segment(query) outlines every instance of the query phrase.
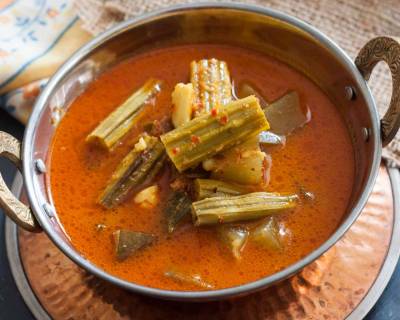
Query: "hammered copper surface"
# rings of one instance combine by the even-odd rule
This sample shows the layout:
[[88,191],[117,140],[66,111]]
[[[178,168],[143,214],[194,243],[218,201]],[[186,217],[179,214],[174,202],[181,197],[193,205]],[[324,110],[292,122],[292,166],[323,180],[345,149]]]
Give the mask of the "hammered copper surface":
[[53,319],[285,319],[289,318],[304,319],[342,319],[352,311],[363,298],[378,274],[385,257],[390,240],[393,220],[393,204],[390,180],[386,170],[382,166],[373,192],[366,207],[356,222],[341,240],[323,256],[294,277],[266,290],[244,297],[220,302],[202,303],[188,303],[164,301],[146,297],[125,291],[108,283],[94,277],[78,267],[55,247],[44,233],[36,234],[19,231],[21,257],[30,283],[39,300]]

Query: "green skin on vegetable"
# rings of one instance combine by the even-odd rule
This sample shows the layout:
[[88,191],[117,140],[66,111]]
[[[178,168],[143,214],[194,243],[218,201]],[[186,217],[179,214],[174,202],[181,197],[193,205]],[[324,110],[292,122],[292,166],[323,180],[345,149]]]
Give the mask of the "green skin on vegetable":
[[241,254],[247,242],[249,236],[249,232],[246,228],[239,226],[235,226],[223,225],[218,228],[218,233],[219,237],[224,245],[228,248],[233,256],[237,260],[241,260]]
[[120,261],[126,260],[126,259],[134,254],[139,250],[143,249],[153,243],[156,238],[154,235],[145,233],[132,231],[128,230],[116,230],[113,234],[115,245],[116,258]]
[[280,135],[288,135],[296,129],[301,127],[309,121],[311,116],[308,109],[306,113],[301,109],[300,100],[298,93],[293,91],[286,94],[282,97],[266,107],[264,110],[266,116],[270,122],[270,130],[274,133]]
[[195,167],[204,160],[245,141],[249,138],[259,134],[261,131],[269,129],[269,125],[256,97],[252,96],[229,103],[225,108],[216,115],[210,114],[206,114],[196,118],[176,129],[161,136],[161,140],[165,147],[169,157],[179,172]]
[[190,65],[190,78],[194,89],[195,99],[195,117],[202,114],[209,114],[214,108],[215,112],[232,100],[231,94],[232,90],[229,71],[226,62],[214,59],[204,59],[197,61],[192,61]]
[[105,119],[87,136],[86,141],[89,143],[94,143],[103,147],[108,150],[111,150],[115,145],[134,125],[136,117],[150,99],[162,90],[161,89],[162,81],[154,79],[150,79],[120,106],[116,109]]
[[[296,129],[303,126],[310,121],[311,116],[310,109],[302,110],[300,102],[300,97],[296,91],[291,91],[271,103],[267,103],[266,101],[260,93],[251,83],[244,82],[239,85],[238,94],[238,98],[243,98],[254,94],[260,100],[260,104],[264,111],[270,125],[270,131],[280,136],[288,135]],[[260,142],[268,144],[277,144],[281,143],[277,138],[266,132],[260,136]]]
[[219,197],[209,198],[192,203],[192,216],[195,226],[212,225],[259,219],[279,212],[283,210],[294,208],[297,205],[298,195],[289,195],[285,196],[263,192],[255,192],[249,194],[227,198],[228,197]]
[[217,197],[221,197],[225,196],[226,197],[239,195],[249,193],[252,191],[251,188],[244,186],[217,180],[209,179],[196,179],[194,182],[195,200],[201,200],[206,198]]
[[161,169],[166,158],[164,147],[157,137],[144,136],[144,140],[146,143],[146,149],[139,151],[135,149],[128,153],[118,166],[109,180],[105,189],[100,196],[99,201],[100,204],[107,208],[111,208],[121,203],[133,191],[142,189],[152,182],[157,174]]
[[283,247],[280,235],[279,234],[279,226],[274,217],[269,217],[262,221],[251,231],[250,235],[250,239],[262,247],[269,250],[282,250]]
[[185,217],[190,216],[191,208],[191,201],[189,195],[184,191],[175,191],[168,198],[166,206],[164,210],[167,220],[167,229],[168,233],[173,233],[178,225]]

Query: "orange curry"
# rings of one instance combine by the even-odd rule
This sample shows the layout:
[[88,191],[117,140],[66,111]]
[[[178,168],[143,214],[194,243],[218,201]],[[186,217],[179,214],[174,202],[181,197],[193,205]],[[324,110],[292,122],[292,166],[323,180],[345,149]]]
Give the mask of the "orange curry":
[[[59,218],[73,245],[86,258],[110,274],[135,283],[151,287],[174,290],[197,290],[226,288],[250,282],[272,274],[294,263],[318,247],[334,232],[346,210],[352,189],[354,173],[354,162],[352,144],[345,125],[334,104],[312,81],[290,67],[268,56],[241,48],[221,45],[206,45],[202,44],[164,48],[137,55],[105,72],[87,88],[85,92],[74,101],[59,124],[52,144],[50,169],[51,192]],[[284,145],[262,146],[269,159],[264,185],[256,189],[272,192],[297,194],[306,190],[311,199],[300,199],[295,208],[274,214],[275,218],[280,227],[280,235],[283,246],[278,250],[269,250],[248,240],[239,260],[234,258],[220,240],[213,226],[196,226],[189,220],[182,221],[173,233],[167,233],[165,226],[164,204],[172,191],[173,175],[170,164],[163,166],[152,184],[158,186],[158,203],[154,206],[141,206],[131,194],[123,203],[108,209],[98,203],[99,196],[104,189],[118,164],[135,145],[146,124],[159,120],[160,124],[172,115],[171,95],[177,82],[189,82],[189,66],[192,61],[213,58],[223,60],[228,65],[233,88],[244,81],[250,81],[267,102],[275,101],[289,91],[296,91],[299,95],[301,108],[310,112],[311,120],[287,136]],[[134,125],[112,151],[106,151],[85,141],[89,133],[117,107],[150,78],[162,79],[163,85],[157,97],[147,104],[137,117]],[[152,234],[156,237],[156,241],[122,261],[116,259],[113,232],[120,229],[133,230]],[[194,282],[172,279],[164,274],[171,266],[189,276],[196,275],[211,286],[200,287]]]

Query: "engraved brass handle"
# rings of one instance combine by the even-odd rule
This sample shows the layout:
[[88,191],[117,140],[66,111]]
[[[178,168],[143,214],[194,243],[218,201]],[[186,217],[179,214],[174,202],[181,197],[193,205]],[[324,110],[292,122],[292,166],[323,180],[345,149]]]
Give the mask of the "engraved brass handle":
[[395,136],[400,126],[400,44],[395,38],[387,37],[378,37],[369,41],[360,51],[355,61],[355,63],[361,73],[366,80],[369,80],[372,71],[376,64],[381,61],[385,61],[389,67],[392,75],[392,94],[390,104],[388,109],[381,121],[381,133],[382,145],[384,146],[388,145]]
[[[41,229],[34,216],[30,208],[19,201],[11,192],[7,186],[3,178],[0,173],[0,206],[9,217],[19,226],[28,231],[35,232],[40,231]],[[0,156],[7,158],[21,171],[21,155],[20,157],[21,146],[20,142],[12,136],[4,132],[0,132]]]

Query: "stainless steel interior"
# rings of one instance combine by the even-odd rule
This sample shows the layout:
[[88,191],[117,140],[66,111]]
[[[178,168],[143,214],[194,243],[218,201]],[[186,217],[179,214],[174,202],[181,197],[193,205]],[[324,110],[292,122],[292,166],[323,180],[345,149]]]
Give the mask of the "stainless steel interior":
[[[380,142],[378,117],[369,91],[354,65],[346,55],[328,39],[305,23],[276,12],[243,5],[200,6],[180,7],[150,15],[125,23],[93,40],[70,59],[52,79],[37,103],[25,136],[23,149],[25,185],[28,190],[30,202],[41,225],[56,244],[76,262],[98,275],[126,288],[169,299],[214,299],[253,291],[289,276],[321,254],[339,238],[355,219],[364,204],[376,174],[377,162],[380,157]],[[320,248],[299,263],[277,274],[245,286],[206,293],[174,293],[169,291],[146,288],[117,279],[105,273],[80,256],[70,244],[58,222],[56,210],[42,209],[46,203],[52,205],[51,192],[48,184],[50,163],[49,152],[52,138],[58,123],[76,97],[84,91],[85,87],[110,67],[138,53],[158,47],[175,45],[184,43],[219,43],[235,45],[259,51],[272,56],[294,67],[312,79],[332,100],[346,123],[353,142],[356,161],[356,177],[349,209],[338,232]],[[34,169],[36,159],[44,159],[48,171],[42,175]],[[345,87],[353,87],[356,97],[352,100],[346,94]],[[365,139],[365,127],[369,133],[369,138]]]

